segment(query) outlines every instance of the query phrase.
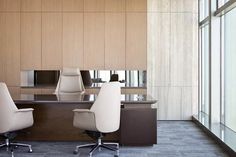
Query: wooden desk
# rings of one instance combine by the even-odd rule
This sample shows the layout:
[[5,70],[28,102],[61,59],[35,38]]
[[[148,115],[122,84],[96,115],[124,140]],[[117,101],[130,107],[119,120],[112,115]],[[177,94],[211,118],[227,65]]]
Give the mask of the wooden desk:
[[[57,95],[51,94],[47,95],[25,94],[19,94],[15,95],[12,95],[13,99],[16,104],[18,108],[34,108],[34,126],[26,130],[31,133],[23,135],[21,139],[25,140],[48,141],[86,141],[91,140],[83,131],[73,127],[73,114],[72,110],[78,108],[85,109],[89,109],[95,100],[97,96],[93,94],[75,95]],[[123,145],[151,145],[157,143],[157,133],[156,108],[152,108],[152,104],[156,103],[156,100],[153,100],[150,96],[142,95],[126,94],[128,95],[122,95],[121,102],[121,121],[120,130],[114,133],[107,135],[105,139],[111,141],[119,141]]]

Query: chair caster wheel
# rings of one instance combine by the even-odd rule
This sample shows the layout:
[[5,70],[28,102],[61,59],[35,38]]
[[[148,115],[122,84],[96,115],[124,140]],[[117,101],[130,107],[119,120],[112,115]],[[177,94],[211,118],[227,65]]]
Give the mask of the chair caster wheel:
[[29,149],[28,153],[32,153],[34,151],[30,150]]
[[72,152],[74,153],[73,154],[77,155],[78,153],[78,151],[76,150]]

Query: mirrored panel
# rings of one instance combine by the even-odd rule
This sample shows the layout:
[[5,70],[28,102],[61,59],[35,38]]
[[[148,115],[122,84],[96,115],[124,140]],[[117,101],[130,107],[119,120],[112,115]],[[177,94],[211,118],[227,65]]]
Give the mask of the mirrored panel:
[[[116,70],[118,71],[112,70],[82,70],[81,73],[84,85],[88,87],[100,87],[103,83],[107,82],[118,81],[122,83],[122,87],[146,87],[147,77],[146,71],[138,70]],[[49,70],[51,71],[45,70],[32,70],[28,71],[21,71],[21,86],[24,87],[28,87],[43,86],[41,87],[50,86],[56,86],[57,83],[60,75],[60,71],[54,70]]]
[[146,71],[138,70],[97,70],[91,70],[87,71],[81,71],[81,75],[82,75],[85,86],[90,86],[107,82],[118,81],[128,87],[146,87],[147,77]]

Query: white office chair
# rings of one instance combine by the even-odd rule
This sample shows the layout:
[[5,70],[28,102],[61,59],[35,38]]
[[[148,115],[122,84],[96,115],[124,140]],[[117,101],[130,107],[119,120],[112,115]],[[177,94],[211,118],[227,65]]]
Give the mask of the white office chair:
[[85,90],[82,78],[80,72],[81,71],[77,68],[63,68],[63,69],[60,76],[55,92],[55,94],[74,94],[83,93]]
[[33,125],[33,110],[32,108],[22,109],[18,109],[12,99],[5,83],[0,82],[0,135],[2,135],[5,139],[5,143],[1,144],[0,143],[0,148],[5,147],[7,147],[7,149],[11,148],[12,154],[13,157],[13,148],[18,146],[27,147],[29,148],[29,152],[32,153],[32,149],[31,145],[18,143],[13,143],[11,142],[12,138],[14,138],[16,131],[24,129],[29,127]]
[[[73,123],[74,127],[76,127],[87,131],[87,133],[92,133],[98,135],[97,137],[97,141],[96,143],[77,146],[74,152],[74,154],[78,154],[80,148],[89,147],[93,147],[89,154],[90,157],[91,157],[94,152],[95,151],[99,148],[105,148],[116,152],[118,153],[114,156],[119,156],[119,144],[117,143],[106,143],[102,142],[101,138],[103,137],[103,134],[108,133],[114,132],[118,130],[120,125],[120,121],[121,93],[120,86],[119,82],[111,82],[109,83],[104,83],[101,88],[99,94],[96,99],[96,100],[89,111],[89,109],[77,109],[73,110],[74,112],[74,119]],[[115,148],[108,145],[113,145],[117,147]]]

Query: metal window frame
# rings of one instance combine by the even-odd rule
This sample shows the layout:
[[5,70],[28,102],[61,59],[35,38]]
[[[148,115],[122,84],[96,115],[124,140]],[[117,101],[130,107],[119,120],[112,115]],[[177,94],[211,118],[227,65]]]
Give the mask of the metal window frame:
[[220,31],[221,39],[220,37],[221,43],[221,49],[220,56],[221,54],[220,65],[220,69],[221,67],[220,71],[221,75],[220,76],[221,82],[220,80],[221,86],[220,84],[221,89],[220,94],[221,101],[220,112],[220,122],[223,124],[225,124],[225,109],[224,92],[225,88],[224,83],[225,82],[224,79],[224,70],[225,66],[224,61],[225,52],[224,48],[225,49],[224,45],[225,39],[224,34],[225,36],[224,31],[224,25],[225,19],[224,21],[224,16],[221,16],[221,23],[220,21],[221,27],[221,33]]
[[201,71],[202,67],[202,29],[199,29],[198,32],[199,36],[198,41],[199,42],[198,47],[199,48],[198,55],[198,66],[199,64],[198,71],[198,114],[200,120],[200,113],[202,110],[202,96],[201,98],[202,92],[202,72],[201,74],[202,70]]
[[[221,42],[220,59],[220,70],[221,76],[220,76],[221,81],[220,88],[221,89],[220,94],[221,99],[220,108],[220,124],[221,122],[224,126],[225,124],[225,83],[224,85],[225,79],[224,81],[225,75],[225,71],[224,73],[225,65],[225,30],[225,19],[224,15],[226,14],[236,7],[236,0],[229,0],[229,1],[224,4],[224,5],[219,8],[214,12],[214,16],[220,17],[221,21],[220,24],[221,24],[220,28],[221,26],[220,38]],[[217,4],[218,2],[218,0],[217,0]]]
[[[201,60],[202,45],[201,43],[202,39],[200,26],[199,24],[198,33],[199,37],[198,38],[198,112],[197,110],[198,115],[198,119],[200,119],[201,105],[201,81],[202,83],[201,77],[202,79],[201,72],[202,58]],[[198,2],[198,21],[200,24],[200,0]]]
[[[209,35],[209,44],[208,53],[210,56],[210,41],[211,41],[210,37],[211,35],[210,26],[211,5],[210,0],[208,0],[208,16],[204,19],[201,21],[200,22],[201,16],[201,10],[200,1],[202,0],[199,0],[198,7],[198,12],[199,12],[198,16],[199,26],[199,50],[198,54],[199,62],[199,74],[198,79],[199,77],[198,85],[199,89],[198,94],[198,113],[202,112],[202,89],[203,91],[202,84],[202,68],[203,60],[202,62],[203,45],[203,40],[204,36],[202,30],[202,28],[206,26],[206,25],[210,25],[208,27]],[[209,84],[208,82],[209,88],[209,100],[208,104],[209,110],[209,116],[210,118],[211,111],[210,102],[211,96],[210,92],[211,86],[210,75],[211,71],[210,70],[210,65],[209,68]],[[210,57],[209,55],[209,59],[210,61]],[[199,113],[198,115],[200,115]],[[205,7],[204,8],[205,10]]]
[[212,91],[211,93],[212,89],[212,70],[211,72],[212,68],[212,56],[211,58],[212,50],[212,34],[211,36],[212,28],[212,18],[211,14],[212,8],[212,0],[209,0],[209,49],[208,47],[209,53],[208,51],[209,55],[209,68],[208,66],[209,70],[209,88],[208,86],[209,90],[209,107],[208,105],[209,109],[209,122],[210,122],[209,126],[211,127],[212,119]]
[[[229,0],[229,1],[224,4],[224,5],[219,8],[216,8],[218,9],[214,12],[214,16],[218,16],[219,17],[224,15],[228,12],[235,8],[236,6],[236,0]],[[217,2],[218,4],[218,1]]]
[[199,16],[198,14],[199,27],[198,32],[199,34],[199,38],[198,43],[199,41],[198,49],[199,47],[198,55],[199,59],[198,64],[199,62],[199,68],[198,73],[199,71],[198,78],[199,78],[198,83],[199,90],[198,93],[198,113],[199,115],[202,110],[202,90],[204,90],[202,87],[202,66],[203,62],[202,60],[203,46],[202,42],[203,42],[202,28],[206,26],[207,25],[209,25],[209,53],[209,68],[209,119],[210,125],[212,121],[212,113],[211,115],[212,109],[212,96],[211,92],[212,88],[212,71],[211,73],[212,67],[212,56],[211,58],[212,50],[212,25],[211,20],[212,22],[212,16],[216,16],[221,18],[220,27],[221,30],[220,35],[221,44],[220,47],[221,47],[220,52],[220,91],[220,122],[224,124],[225,124],[225,115],[224,90],[224,17],[221,17],[231,10],[236,7],[236,0],[230,0],[223,5],[223,6],[219,7],[218,0],[216,1],[217,5],[216,3],[217,10],[212,15],[212,0],[208,0],[209,14],[206,18],[201,21],[200,22],[201,14],[200,0],[199,0],[198,7]]
[[[211,117],[212,108],[211,104],[212,100],[211,91],[212,84],[211,77],[212,79],[211,72],[211,62],[212,64],[211,57],[211,52],[212,48],[211,41],[212,41],[211,36],[211,18],[212,12],[211,14],[212,8],[211,0],[208,0],[208,16],[200,22],[200,14],[201,10],[200,4],[200,0],[199,1],[199,8],[198,6],[199,14],[199,29],[201,32],[201,37],[200,41],[202,42],[202,31],[201,31],[204,26],[208,25],[208,34],[209,32],[208,37],[209,35],[208,42],[209,45],[208,50],[208,61],[209,67],[208,65],[209,78],[208,82],[209,94],[208,108],[209,122],[212,122],[212,115]],[[201,78],[200,79],[200,84],[199,86],[201,91],[199,93],[199,106],[202,106],[202,90],[205,90],[202,87],[202,63],[203,65],[202,58],[202,47],[203,43],[199,44],[201,46],[199,50],[200,50],[199,55],[201,65],[199,67],[200,69],[200,73],[199,74]],[[201,110],[198,111],[202,112]],[[201,107],[198,108],[201,109]]]
[[203,27],[208,24],[209,24],[209,16],[207,17],[201,21],[199,23],[199,27]]

